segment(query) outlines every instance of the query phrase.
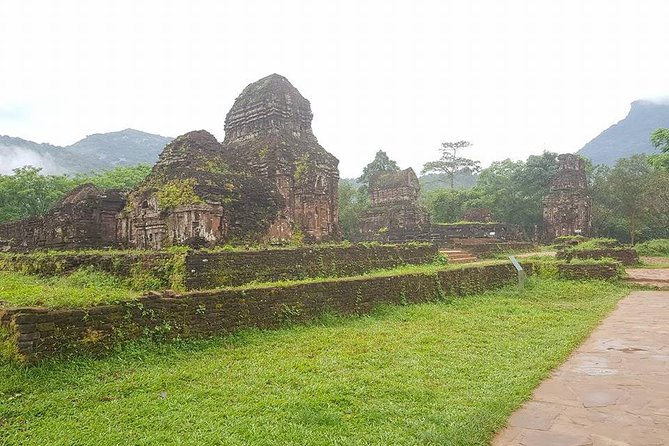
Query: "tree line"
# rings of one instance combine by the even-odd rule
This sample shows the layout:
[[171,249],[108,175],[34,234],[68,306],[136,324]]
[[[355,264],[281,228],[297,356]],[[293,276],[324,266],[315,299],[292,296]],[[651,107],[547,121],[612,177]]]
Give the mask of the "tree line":
[[[478,162],[461,156],[461,152],[472,144],[465,141],[441,144],[438,160],[426,163],[422,172],[433,180],[442,182],[442,188],[421,192],[421,204],[430,214],[433,222],[456,222],[461,220],[466,211],[480,208],[490,210],[496,221],[520,225],[530,237],[542,226],[542,198],[547,195],[551,181],[557,169],[557,154],[550,152],[530,156],[524,161],[505,160],[492,163],[488,168],[481,169]],[[651,136],[651,142],[661,153],[652,156],[637,155],[620,160],[612,167],[588,165],[589,191],[593,200],[593,228],[597,235],[616,238],[622,241],[633,242],[656,238],[669,238],[669,129],[657,129]],[[59,199],[76,186],[89,182],[103,188],[132,189],[146,177],[151,169],[149,165],[141,164],[130,167],[118,167],[112,170],[82,175],[43,175],[39,168],[29,166],[18,169],[11,175],[0,175],[0,223],[43,214]],[[380,149],[369,164],[365,166],[360,177],[354,180],[341,180],[339,187],[339,219],[344,237],[349,238],[359,231],[361,214],[369,207],[368,188],[370,179],[378,173],[400,171],[399,165]],[[476,179],[473,187],[456,188],[455,180],[464,177]]]
[[[440,160],[426,163],[421,173],[439,173],[445,181],[444,188],[421,193],[421,205],[430,213],[432,221],[445,223],[461,221],[466,211],[473,209],[485,209],[490,211],[496,221],[514,224],[523,228],[528,236],[532,237],[541,229],[543,222],[543,198],[548,194],[551,181],[557,170],[557,154],[547,151],[539,155],[531,155],[524,161],[503,160],[495,162],[482,170],[476,161],[459,156],[458,152],[470,146],[465,140],[455,143],[445,143],[440,147]],[[636,155],[620,160],[612,167],[600,165],[594,166],[586,159],[589,190],[593,203],[593,230],[598,235],[633,243],[639,241],[657,238],[669,238],[669,129],[659,129],[651,135],[651,141],[661,152],[655,156]],[[361,177],[355,182],[343,180],[339,188],[340,210],[340,221],[344,235],[349,237],[359,231],[359,217],[369,205],[366,188],[370,177],[379,173],[397,171],[399,167],[385,152],[379,151],[372,162],[366,166]],[[478,173],[476,184],[469,188],[454,188],[453,179],[464,173]]]
[[0,175],[0,223],[44,214],[58,200],[74,188],[82,184],[91,183],[102,188],[113,188],[130,190],[138,184],[147,176],[152,168],[146,164],[140,164],[129,167],[117,167],[110,170],[87,174],[67,175],[43,175],[40,168],[29,166],[15,169],[13,175]]

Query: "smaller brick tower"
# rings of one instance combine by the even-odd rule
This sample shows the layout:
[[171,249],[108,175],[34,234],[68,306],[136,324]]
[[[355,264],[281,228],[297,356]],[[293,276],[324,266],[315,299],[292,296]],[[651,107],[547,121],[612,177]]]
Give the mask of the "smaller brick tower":
[[559,236],[568,235],[580,235],[587,236],[591,235],[592,201],[588,193],[587,180],[585,170],[585,160],[576,154],[562,154],[557,157],[559,163],[558,170],[552,180],[549,193],[543,200],[543,240],[550,242]]
[[369,191],[370,208],[361,217],[362,235],[364,239],[372,239],[382,233],[393,238],[404,238],[408,236],[413,238],[429,228],[429,215],[418,205],[418,197],[420,189],[418,178],[411,167],[402,171],[378,174],[370,180]]

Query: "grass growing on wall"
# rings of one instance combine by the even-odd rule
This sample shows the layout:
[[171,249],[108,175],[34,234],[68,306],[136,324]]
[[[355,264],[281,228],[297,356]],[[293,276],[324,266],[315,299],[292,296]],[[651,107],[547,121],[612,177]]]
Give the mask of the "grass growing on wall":
[[[177,291],[182,291],[180,287],[183,280],[183,258],[176,256],[173,260],[165,263],[163,267],[169,274],[156,275],[150,271],[140,269],[133,271],[131,277],[124,279],[90,268],[82,268],[67,276],[42,277],[15,272],[0,271],[0,306],[42,306],[52,308],[79,308],[124,301],[136,300],[145,291],[171,288]],[[358,276],[342,277],[319,277],[291,280],[256,282],[234,287],[223,287],[227,289],[245,289],[289,286],[327,281],[338,281],[412,274],[434,274],[443,270],[474,268],[490,265],[510,263],[503,260],[489,260],[469,265],[434,263],[418,265],[405,265],[393,268],[374,270]],[[169,283],[159,277],[164,276],[170,279]]]
[[74,307],[84,307],[96,304],[136,299],[140,293],[129,288],[123,280],[110,274],[94,270],[90,268],[84,268],[65,276],[42,277],[14,272],[0,271],[0,305],[19,306]]
[[523,295],[513,287],[445,302],[381,308],[370,317],[351,318],[328,316],[308,326],[295,326],[276,331],[251,331],[207,341],[129,346],[105,360],[76,359],[69,362],[54,362],[30,369],[0,364],[0,437],[8,444],[38,445],[63,444],[260,445],[486,445],[514,409],[530,396],[532,389],[579,344],[626,291],[623,287],[605,282],[570,282],[530,279]]

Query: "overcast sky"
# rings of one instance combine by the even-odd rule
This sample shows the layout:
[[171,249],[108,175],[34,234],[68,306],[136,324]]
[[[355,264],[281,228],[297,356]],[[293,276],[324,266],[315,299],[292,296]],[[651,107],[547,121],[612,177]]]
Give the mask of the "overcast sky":
[[311,101],[316,135],[323,146],[339,158],[342,177],[357,176],[380,148],[401,164],[419,169],[424,162],[436,157],[440,142],[466,139],[474,144],[468,155],[486,164],[505,158],[522,159],[546,149],[561,152],[576,151],[597,134],[626,115],[631,100],[669,95],[669,0],[456,1],[290,1],[42,0],[2,0],[0,7],[0,133],[66,146],[89,134],[132,128],[173,137],[202,127],[223,140],[223,118],[244,86],[273,72],[284,75]]

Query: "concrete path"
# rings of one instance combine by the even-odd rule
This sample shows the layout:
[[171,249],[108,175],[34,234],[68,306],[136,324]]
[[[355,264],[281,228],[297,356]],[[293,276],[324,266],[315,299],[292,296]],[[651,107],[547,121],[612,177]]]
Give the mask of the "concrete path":
[[627,268],[625,271],[627,275],[627,281],[633,282],[642,285],[660,288],[669,288],[669,268],[646,269],[642,268]]
[[621,300],[615,309],[572,356],[535,390],[532,399],[511,416],[505,429],[499,433],[493,441],[492,446],[522,445],[527,446],[618,446],[633,445],[644,446],[669,445],[669,291],[638,291]]

